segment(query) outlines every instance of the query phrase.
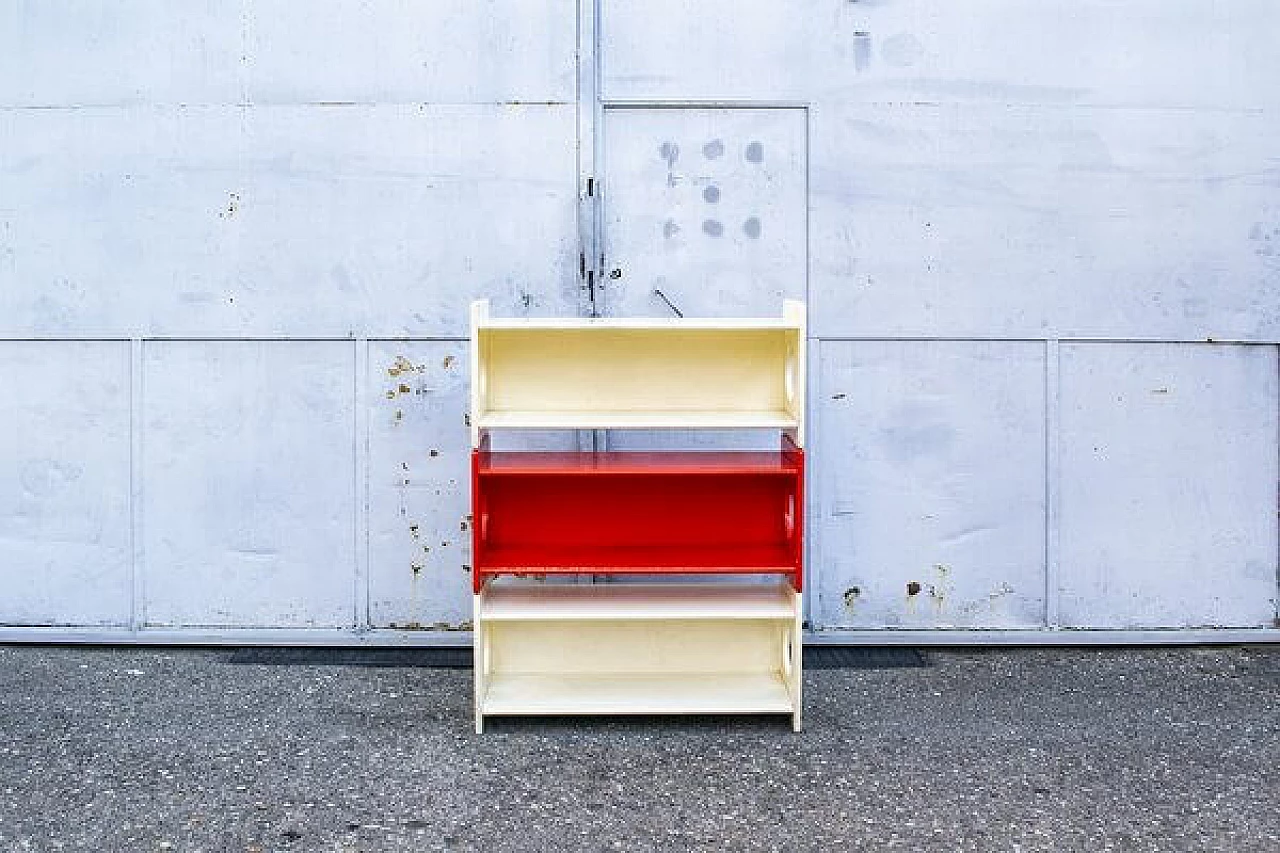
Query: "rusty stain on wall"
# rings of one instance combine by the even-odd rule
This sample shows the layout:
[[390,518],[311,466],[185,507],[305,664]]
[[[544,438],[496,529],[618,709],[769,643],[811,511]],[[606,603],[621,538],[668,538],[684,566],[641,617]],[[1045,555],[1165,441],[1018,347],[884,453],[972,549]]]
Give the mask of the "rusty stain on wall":
[[471,620],[467,620],[456,623],[442,622],[423,623],[418,621],[398,622],[389,622],[387,627],[396,630],[416,631],[467,632],[472,630],[473,624]]
[[397,355],[394,362],[387,370],[388,375],[393,378],[409,373],[421,373],[425,371],[425,365],[416,365],[402,355]]

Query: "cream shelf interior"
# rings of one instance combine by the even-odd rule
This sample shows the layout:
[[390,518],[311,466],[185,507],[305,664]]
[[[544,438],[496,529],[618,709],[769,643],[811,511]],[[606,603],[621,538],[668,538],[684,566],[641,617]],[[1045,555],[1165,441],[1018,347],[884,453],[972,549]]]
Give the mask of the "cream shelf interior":
[[803,303],[786,301],[782,318],[712,320],[640,319],[495,320],[488,317],[488,301],[479,301],[472,307],[472,414],[473,446],[487,429],[766,428],[790,431],[803,446],[805,332]]
[[475,668],[476,730],[481,732],[486,715],[596,714],[790,713],[794,730],[800,730],[801,690],[800,596],[787,584],[720,585],[678,584],[529,585],[494,580],[475,598],[476,654]]

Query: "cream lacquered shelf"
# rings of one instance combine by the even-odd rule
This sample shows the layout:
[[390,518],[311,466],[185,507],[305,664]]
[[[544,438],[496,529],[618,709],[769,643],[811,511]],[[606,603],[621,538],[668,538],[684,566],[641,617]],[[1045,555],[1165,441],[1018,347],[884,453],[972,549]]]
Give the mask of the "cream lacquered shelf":
[[473,447],[488,429],[758,428],[788,430],[802,447],[804,426],[805,327],[803,303],[786,301],[782,318],[742,319],[490,319],[487,300],[473,303],[471,337],[473,373],[471,419]]
[[482,731],[486,715],[595,714],[789,713],[795,730],[800,730],[801,688],[801,597],[786,584],[735,585],[681,584],[529,585],[494,581],[476,596],[476,640],[475,685],[477,731]]

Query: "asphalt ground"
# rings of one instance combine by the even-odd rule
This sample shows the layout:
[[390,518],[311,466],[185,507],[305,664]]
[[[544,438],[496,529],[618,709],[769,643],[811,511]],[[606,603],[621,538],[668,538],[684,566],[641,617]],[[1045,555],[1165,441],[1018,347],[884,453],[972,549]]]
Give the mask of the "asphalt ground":
[[521,851],[858,850],[1028,851],[1168,850],[1280,851],[1280,647],[929,651],[929,668],[807,671],[806,730],[794,735],[783,718],[514,719],[493,721],[481,737],[472,730],[469,670],[234,663],[232,650],[0,646],[0,851],[370,851],[447,850]]

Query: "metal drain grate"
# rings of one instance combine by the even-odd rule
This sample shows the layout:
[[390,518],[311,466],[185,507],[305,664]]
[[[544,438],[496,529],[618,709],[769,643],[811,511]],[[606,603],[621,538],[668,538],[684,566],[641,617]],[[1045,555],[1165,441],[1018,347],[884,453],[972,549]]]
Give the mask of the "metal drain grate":
[[826,646],[809,646],[804,649],[804,668],[809,669],[875,669],[928,667],[928,662],[923,653],[913,648],[893,647]]
[[236,650],[228,659],[233,664],[333,666],[443,668],[448,669],[470,668],[472,664],[472,651],[470,647],[396,648],[362,649],[306,647],[244,647]]

